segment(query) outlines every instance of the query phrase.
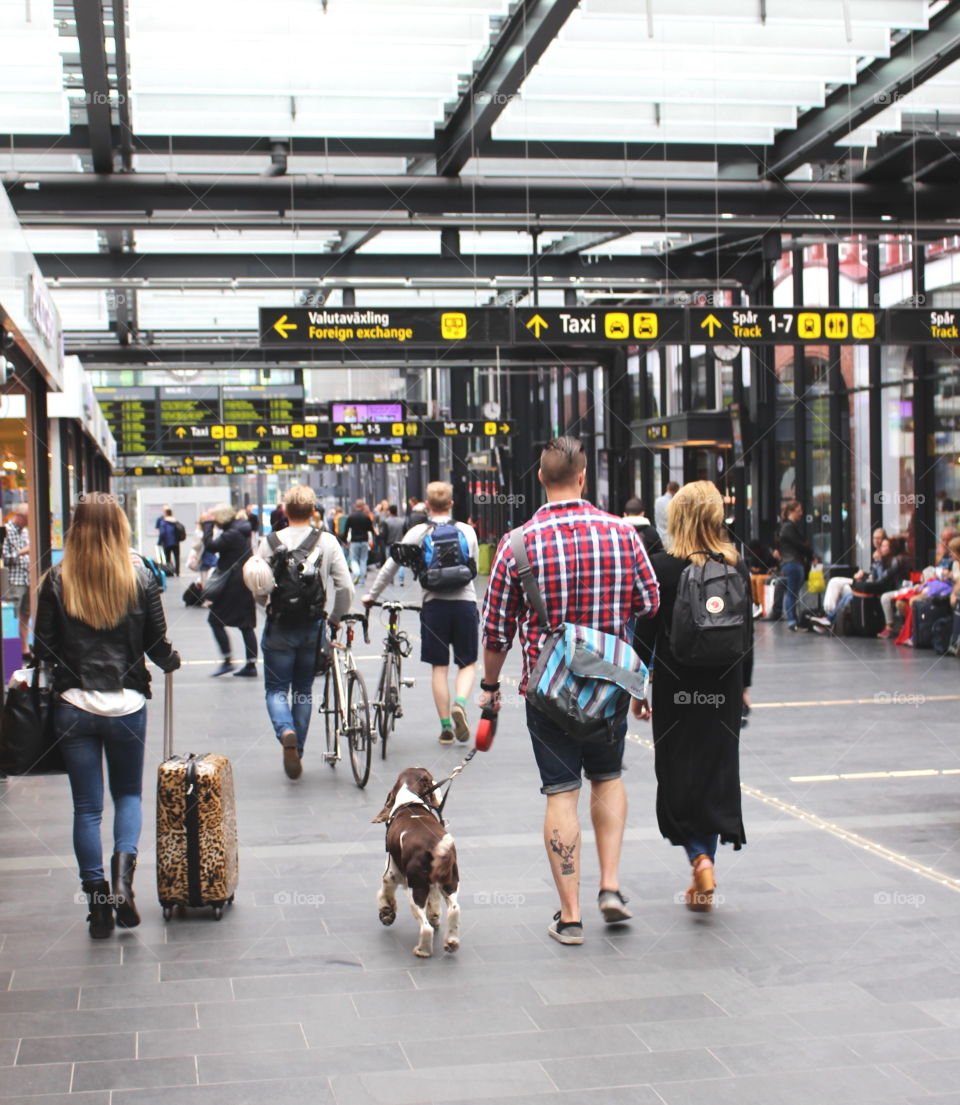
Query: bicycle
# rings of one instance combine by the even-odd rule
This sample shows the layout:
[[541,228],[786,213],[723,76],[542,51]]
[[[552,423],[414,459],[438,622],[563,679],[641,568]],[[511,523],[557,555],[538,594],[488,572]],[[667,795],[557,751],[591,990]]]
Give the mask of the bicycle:
[[402,659],[410,656],[413,647],[409,636],[399,629],[399,615],[402,610],[420,611],[421,606],[395,601],[388,601],[369,604],[380,607],[388,612],[387,635],[384,642],[383,662],[374,707],[377,727],[381,741],[381,757],[385,760],[388,739],[395,726],[396,720],[403,716],[400,698],[402,687],[411,687],[415,683],[412,678],[403,678],[401,673]]
[[374,736],[371,731],[369,701],[364,681],[357,669],[352,650],[355,622],[362,626],[365,643],[369,643],[368,618],[363,614],[346,614],[340,619],[345,628],[345,644],[332,639],[330,659],[324,678],[323,694],[319,713],[324,716],[326,731],[326,751],[324,759],[333,769],[341,759],[341,737],[347,741],[353,774],[358,787],[364,788],[369,777]]

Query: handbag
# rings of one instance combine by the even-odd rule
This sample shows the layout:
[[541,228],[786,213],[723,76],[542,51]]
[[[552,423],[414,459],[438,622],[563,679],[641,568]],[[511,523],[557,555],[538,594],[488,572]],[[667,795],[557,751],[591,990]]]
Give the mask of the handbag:
[[54,726],[54,711],[55,695],[49,686],[41,685],[41,671],[38,667],[16,671],[11,678],[0,720],[0,772],[13,776],[64,773],[66,769]]
[[228,570],[222,573],[218,571],[212,574],[203,587],[203,601],[208,604],[214,604],[225,594],[230,578],[237,568],[249,558],[245,557],[235,562]]
[[569,737],[584,742],[612,742],[626,715],[630,697],[641,699],[646,695],[648,671],[630,644],[613,635],[594,628],[567,623],[551,625],[545,604],[526,552],[521,528],[510,532],[510,546],[516,561],[519,579],[528,603],[536,613],[546,635],[543,647],[528,681],[526,699],[535,708],[559,725]]

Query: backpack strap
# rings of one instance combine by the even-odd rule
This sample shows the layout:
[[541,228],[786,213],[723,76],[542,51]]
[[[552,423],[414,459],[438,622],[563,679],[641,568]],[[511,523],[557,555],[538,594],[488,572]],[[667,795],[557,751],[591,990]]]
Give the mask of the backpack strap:
[[518,577],[524,592],[528,604],[536,613],[546,633],[552,632],[556,629],[551,623],[546,608],[545,603],[536,578],[533,573],[523,539],[522,527],[518,527],[510,532],[510,546],[516,562]]
[[305,560],[309,558],[309,554],[311,553],[318,543],[320,538],[320,529],[313,528],[307,538],[298,545],[297,549],[306,551],[308,555]]
[[266,537],[271,550],[271,556],[277,552],[283,544],[278,535],[274,530]]

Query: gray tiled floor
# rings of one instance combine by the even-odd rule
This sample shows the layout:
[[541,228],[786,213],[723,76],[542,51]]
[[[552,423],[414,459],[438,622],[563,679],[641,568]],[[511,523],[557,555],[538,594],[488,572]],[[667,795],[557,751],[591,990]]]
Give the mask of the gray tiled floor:
[[[508,1105],[685,1105],[689,1103],[960,1102],[960,969],[956,923],[960,875],[960,773],[957,729],[960,664],[882,643],[825,640],[766,625],[758,627],[755,710],[741,746],[748,847],[719,857],[720,907],[710,916],[689,915],[675,899],[685,882],[684,861],[656,831],[649,731],[634,723],[627,758],[631,805],[622,877],[636,917],[630,927],[605,931],[593,910],[596,858],[584,852],[585,945],[562,949],[545,935],[556,902],[542,851],[538,783],[517,702],[509,699],[492,752],[478,757],[456,783],[448,809],[462,871],[463,943],[458,954],[414,959],[415,922],[405,908],[389,930],[377,922],[375,896],[382,865],[382,827],[370,824],[400,768],[421,762],[439,776],[460,761],[462,747],[440,748],[425,674],[420,668],[386,764],[377,759],[367,792],[358,791],[343,764],[332,772],[317,757],[321,732],[315,725],[301,782],[286,781],[266,719],[259,682],[210,678],[214,648],[201,612],[183,609],[176,580],[166,598],[174,639],[189,662],[177,676],[178,749],[224,751],[233,758],[238,786],[242,873],[237,902],[219,925],[201,913],[164,924],[153,897],[152,764],[160,758],[159,702],[151,708],[144,842],[138,884],[144,925],[100,944],[89,941],[76,895],[66,780],[12,780],[0,785],[0,1100],[85,1105],[243,1105],[248,1102],[368,1105],[462,1101]],[[375,684],[380,632],[358,649],[370,685]],[[806,780],[801,777],[931,770],[942,774]]]

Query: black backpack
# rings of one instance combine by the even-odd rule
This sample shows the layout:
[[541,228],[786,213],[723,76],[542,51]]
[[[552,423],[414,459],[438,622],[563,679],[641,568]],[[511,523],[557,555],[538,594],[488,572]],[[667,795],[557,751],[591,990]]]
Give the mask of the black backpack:
[[187,535],[186,530],[184,526],[178,519],[173,522],[176,541],[179,543],[185,542]]
[[275,532],[267,536],[271,551],[270,563],[274,574],[275,586],[269,596],[268,619],[287,625],[301,625],[320,620],[325,617],[325,595],[319,558],[312,560],[311,555],[320,539],[320,531],[314,529],[306,539],[293,550],[287,548]]
[[454,523],[427,524],[431,526],[422,541],[423,562],[418,581],[425,590],[440,592],[460,589],[471,582],[477,575],[476,561],[470,556],[466,537]]
[[672,652],[678,662],[689,667],[723,667],[732,665],[742,660],[747,651],[752,599],[748,582],[737,568],[729,565],[719,553],[704,552],[708,559],[701,565],[690,563],[682,572],[678,584],[669,637]]

